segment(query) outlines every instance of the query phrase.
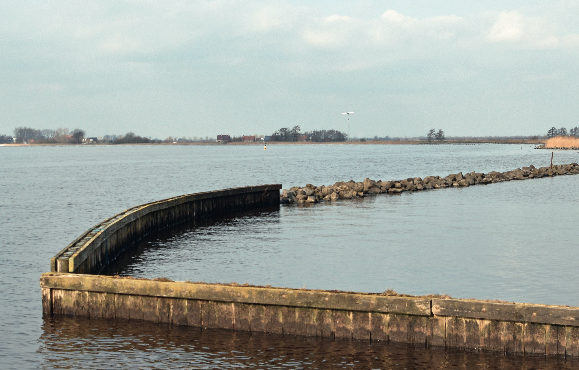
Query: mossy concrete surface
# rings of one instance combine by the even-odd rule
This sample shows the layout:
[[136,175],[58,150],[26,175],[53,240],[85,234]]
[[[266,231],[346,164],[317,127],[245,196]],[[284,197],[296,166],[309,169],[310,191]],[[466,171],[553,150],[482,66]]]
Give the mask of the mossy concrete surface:
[[267,305],[286,306],[367,312],[398,313],[402,314],[431,316],[430,299],[410,297],[395,297],[372,294],[364,294],[333,292],[328,291],[242,286],[180,282],[176,282],[79,274],[53,273],[46,273],[41,276],[40,283],[43,288],[63,290],[83,291],[156,297],[166,297],[184,299],[191,299],[232,303],[241,303]]
[[433,314],[441,316],[455,316],[478,319],[486,319],[506,321],[536,323],[573,326],[579,326],[579,308],[558,306],[530,304],[496,302],[469,300],[443,299],[432,299],[432,310]]

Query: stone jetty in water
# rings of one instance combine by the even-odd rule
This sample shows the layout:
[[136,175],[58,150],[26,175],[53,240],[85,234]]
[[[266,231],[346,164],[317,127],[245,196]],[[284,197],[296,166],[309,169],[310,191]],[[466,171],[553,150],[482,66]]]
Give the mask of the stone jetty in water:
[[385,193],[390,194],[454,187],[466,187],[474,185],[485,184],[516,180],[522,180],[563,175],[579,174],[579,165],[575,163],[537,168],[532,165],[504,172],[477,173],[477,172],[450,174],[445,177],[436,176],[418,177],[401,180],[386,181],[366,179],[362,182],[356,182],[352,180],[345,182],[341,181],[329,186],[315,186],[309,183],[304,187],[293,187],[289,189],[284,189],[280,197],[281,204],[303,204],[316,203],[324,201],[336,201],[340,199],[350,199]]

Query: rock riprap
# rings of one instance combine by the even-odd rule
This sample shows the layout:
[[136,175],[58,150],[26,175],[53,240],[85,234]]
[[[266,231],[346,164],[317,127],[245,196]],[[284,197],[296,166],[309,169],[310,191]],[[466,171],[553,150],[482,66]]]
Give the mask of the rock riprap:
[[575,163],[537,168],[532,165],[504,172],[477,173],[477,172],[450,174],[445,177],[435,176],[419,177],[390,181],[372,180],[367,178],[362,182],[356,182],[352,180],[345,182],[341,181],[329,186],[315,186],[309,183],[304,187],[293,187],[289,189],[284,189],[280,197],[281,204],[299,204],[316,203],[324,201],[336,201],[340,199],[349,199],[384,193],[392,194],[452,187],[466,187],[481,184],[486,184],[516,180],[522,180],[563,175],[579,174],[579,165]]

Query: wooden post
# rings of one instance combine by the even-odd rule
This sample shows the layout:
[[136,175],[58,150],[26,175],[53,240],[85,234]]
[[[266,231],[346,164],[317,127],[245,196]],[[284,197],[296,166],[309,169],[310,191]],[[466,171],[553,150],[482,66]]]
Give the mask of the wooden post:
[[553,153],[555,152],[552,152],[551,161],[550,168],[554,167],[553,166]]

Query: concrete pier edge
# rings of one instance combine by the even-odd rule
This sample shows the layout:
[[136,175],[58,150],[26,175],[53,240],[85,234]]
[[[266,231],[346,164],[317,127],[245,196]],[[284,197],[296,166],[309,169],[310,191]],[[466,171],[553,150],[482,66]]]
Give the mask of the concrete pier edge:
[[40,279],[44,315],[69,315],[99,318],[143,320],[168,324],[294,335],[409,343],[436,346],[531,354],[579,356],[579,308],[573,307],[433,297],[392,296],[377,294],[184,282],[176,282],[165,279],[139,279],[97,275],[113,258],[146,234],[189,220],[266,207],[279,207],[279,184],[230,189],[179,196],[130,208],[92,227],[51,259],[51,272],[43,274]]

